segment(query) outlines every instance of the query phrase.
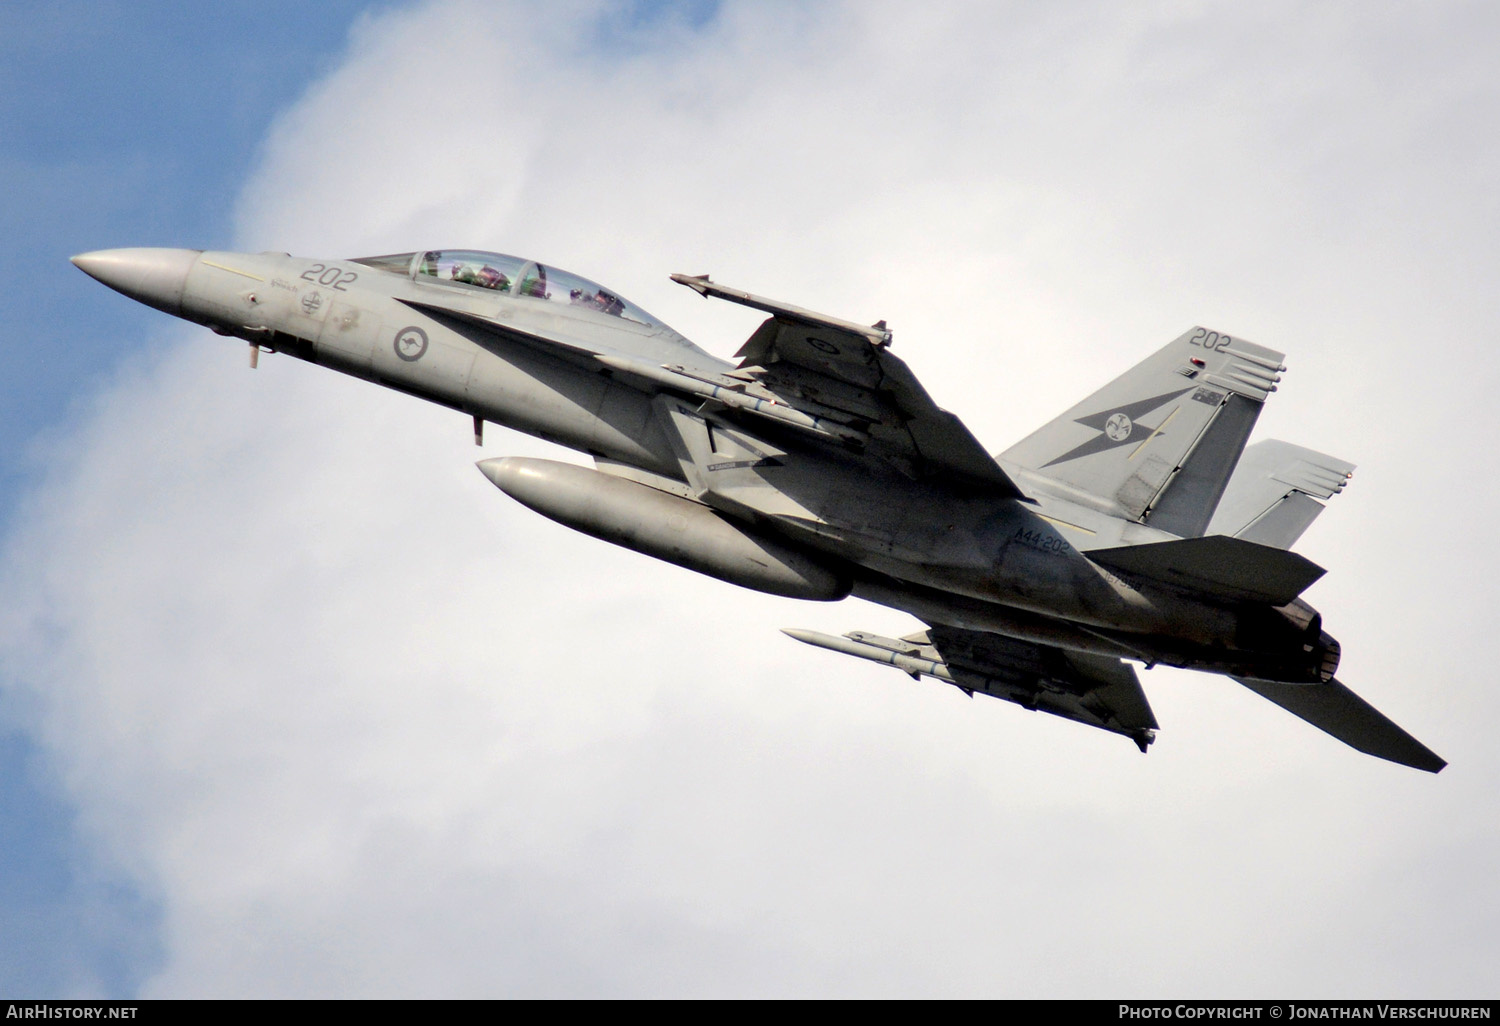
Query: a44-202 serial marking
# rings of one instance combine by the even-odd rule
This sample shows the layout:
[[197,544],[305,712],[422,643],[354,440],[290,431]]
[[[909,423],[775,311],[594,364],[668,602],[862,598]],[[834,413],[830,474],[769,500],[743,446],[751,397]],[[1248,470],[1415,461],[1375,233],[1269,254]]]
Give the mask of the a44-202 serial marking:
[[346,286],[354,282],[358,276],[357,272],[332,265],[317,263],[307,269],[300,275],[301,279],[320,284],[341,291],[347,291]]
[[1017,542],[1027,547],[1047,554],[1061,554],[1069,552],[1071,548],[1068,542],[1057,536],[1030,529],[1021,528],[1017,530],[1013,536],[1012,541]]

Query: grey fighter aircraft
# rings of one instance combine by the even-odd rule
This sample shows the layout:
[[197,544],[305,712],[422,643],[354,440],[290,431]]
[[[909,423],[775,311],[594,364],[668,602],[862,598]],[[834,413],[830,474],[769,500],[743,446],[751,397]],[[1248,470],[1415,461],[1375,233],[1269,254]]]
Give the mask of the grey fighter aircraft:
[[340,260],[181,249],[111,249],[72,259],[87,274],[137,301],[250,343],[251,366],[262,352],[280,352],[414,395],[472,416],[476,442],[490,421],[588,453],[595,468],[525,457],[482,460],[478,467],[502,491],[539,513],[588,534],[750,589],[829,602],[851,594],[912,613],[929,629],[900,638],[787,630],[792,638],[1127,736],[1145,752],[1158,726],[1131,663],[1168,665],[1223,674],[1362,752],[1434,773],[1446,762],[1335,679],[1341,649],[1300,594],[1325,571],[1289,548],[1351,476],[1352,464],[1284,441],[1245,443],[1283,369],[1283,354],[1216,330],[1195,327],[998,456],[991,456],[956,416],[938,407],[892,347],[887,324],[861,325],[726,287],[704,276],[672,275],[695,292],[769,313],[731,362],[714,357],[609,288],[537,261],[483,251],[437,250]]

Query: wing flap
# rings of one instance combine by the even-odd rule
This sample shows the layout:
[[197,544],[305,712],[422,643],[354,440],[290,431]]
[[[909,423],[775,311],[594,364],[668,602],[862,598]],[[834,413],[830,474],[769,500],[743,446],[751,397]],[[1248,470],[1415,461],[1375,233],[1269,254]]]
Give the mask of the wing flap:
[[1236,538],[1214,536],[1087,551],[1085,556],[1104,567],[1152,579],[1186,590],[1207,593],[1226,600],[1264,602],[1279,606],[1290,602],[1325,573],[1324,569],[1297,553]]
[[1324,684],[1292,684],[1235,677],[1237,681],[1250,690],[1361,752],[1406,766],[1436,773],[1446,766],[1445,761],[1337,680],[1332,680]]
[[1003,498],[1020,498],[1022,493],[957,415],[938,407],[907,365],[888,351],[879,353],[884,378],[883,387],[898,409],[901,423],[900,432],[907,439],[920,460],[943,476],[950,477],[972,488]]

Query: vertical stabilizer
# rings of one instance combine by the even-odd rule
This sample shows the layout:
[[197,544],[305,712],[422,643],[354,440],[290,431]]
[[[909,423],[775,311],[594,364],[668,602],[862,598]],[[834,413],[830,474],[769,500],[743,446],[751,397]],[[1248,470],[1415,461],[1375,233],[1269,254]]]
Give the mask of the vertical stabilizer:
[[1121,516],[1186,537],[1203,536],[1263,404],[1281,377],[1283,354],[1210,329],[1197,326],[1002,454],[1001,460],[1034,472],[1030,475],[1093,495]]

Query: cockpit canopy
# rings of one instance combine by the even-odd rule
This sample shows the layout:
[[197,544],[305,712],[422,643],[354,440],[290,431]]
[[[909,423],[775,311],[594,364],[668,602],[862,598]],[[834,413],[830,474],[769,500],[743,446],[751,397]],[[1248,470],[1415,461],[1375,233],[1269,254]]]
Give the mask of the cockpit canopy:
[[539,299],[572,307],[587,309],[650,327],[663,327],[662,322],[616,294],[582,277],[522,258],[491,252],[460,250],[446,250],[408,253],[356,259],[356,263],[413,278],[463,288],[491,290],[518,297]]

